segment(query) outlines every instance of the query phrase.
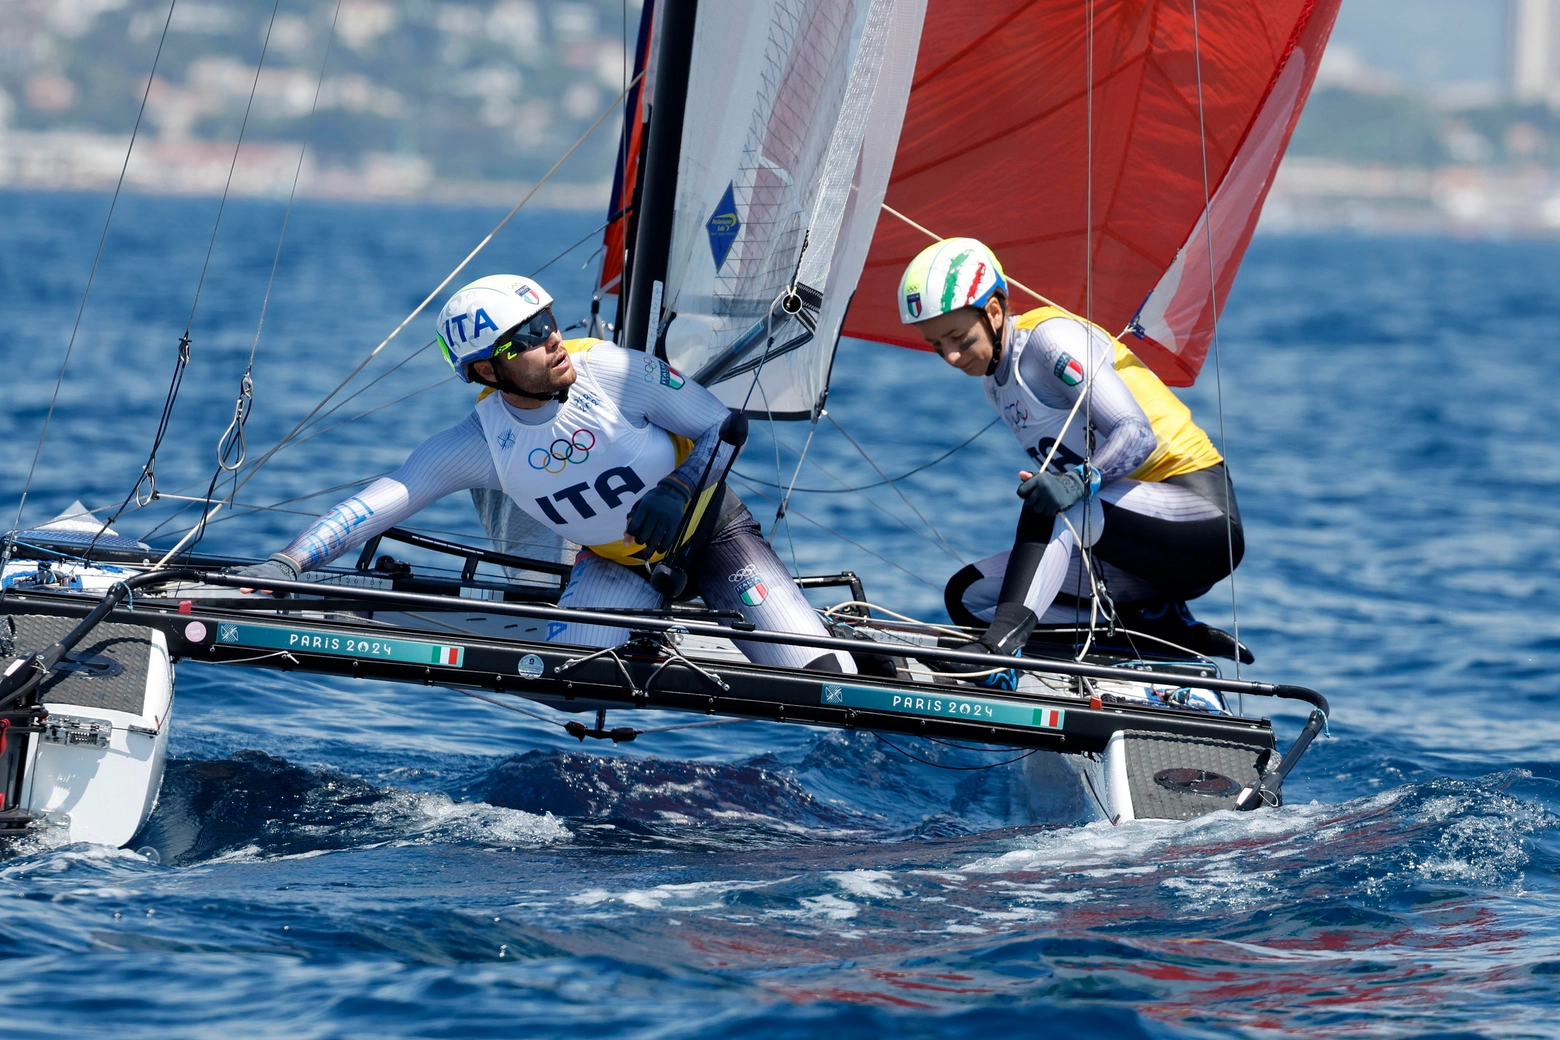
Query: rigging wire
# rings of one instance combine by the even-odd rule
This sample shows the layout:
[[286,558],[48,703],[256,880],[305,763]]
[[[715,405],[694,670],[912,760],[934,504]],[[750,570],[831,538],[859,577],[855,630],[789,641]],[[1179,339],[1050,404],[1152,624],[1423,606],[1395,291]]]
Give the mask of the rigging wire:
[[[794,515],[814,526],[879,560],[903,572],[916,581],[941,594],[943,588],[928,581],[922,576],[881,554],[870,549],[858,542],[799,511],[792,510],[788,515]],[[747,487],[749,492],[766,501],[778,504],[777,499],[757,488]]]
[[[779,524],[788,510],[790,498],[793,493],[803,465],[807,458],[818,428],[819,422],[825,412],[822,408],[817,408],[809,425],[808,435],[800,452],[790,482],[783,489],[783,494],[776,512],[775,525]],[[778,481],[773,486],[777,489],[782,488]],[[771,540],[774,534],[771,530]],[[774,434],[772,422],[772,435]],[[790,529],[788,524],[788,537]]]
[[[924,539],[929,545],[942,551],[947,551],[951,557],[962,564],[963,560],[950,550],[922,532],[911,526],[907,521],[887,509],[873,498],[868,497],[863,500],[871,507],[915,537]],[[813,460],[811,465],[825,475],[844,485],[843,478],[819,461]],[[795,453],[795,449],[785,444],[772,432],[777,448],[783,446]],[[775,487],[766,480],[765,486]],[[733,473],[734,477],[741,475]],[[769,537],[773,538],[773,531]]]
[[[431,347],[437,341],[431,340],[420,348],[319,415],[306,427],[307,435],[298,437],[289,443],[289,447],[306,442],[331,430],[354,422],[374,413],[441,385],[451,377],[445,378],[357,414],[323,429],[318,428],[321,423],[349,403]],[[139,538],[145,542],[191,507],[187,505],[161,521]],[[180,499],[184,492],[198,485],[200,481],[196,479],[172,491],[159,493],[159,499]],[[315,491],[283,502],[295,501],[361,485],[355,481],[321,491]],[[265,506],[250,505],[245,507],[251,511],[267,509]],[[101,506],[93,506],[89,511],[108,508],[114,503],[107,503]],[[195,498],[191,502],[201,502],[204,498]],[[212,523],[221,523],[225,520],[217,520]],[[232,514],[223,519],[233,519]],[[377,475],[368,480],[378,479]]]
[[[377,345],[276,444],[255,461],[236,482],[233,491],[241,489],[278,452],[288,445],[310,421],[443,292],[450,282],[476,258],[615,110],[626,95],[626,91],[613,101],[523,197],[392,331]],[[628,89],[643,78],[642,72],[631,80]]]
[[289,444],[290,447],[305,443],[342,426],[356,422],[370,415],[403,402],[454,380],[455,376],[451,374],[409,392],[401,396],[382,403],[359,413],[322,428],[316,423],[306,435],[297,438]]
[[[412,352],[398,362],[328,409],[318,415],[299,432],[309,434],[295,438],[288,446],[290,447],[308,440],[317,435],[314,431],[327,419],[339,411],[351,402],[418,357],[433,346],[438,341],[429,339],[423,346]],[[445,381],[441,380],[437,383],[427,385],[421,389],[429,389]],[[370,413],[364,411],[357,418]],[[344,420],[348,422],[355,420]]]
[[[198,544],[215,509],[210,501],[224,472],[234,474],[235,479],[227,497],[218,507],[231,507],[237,490],[236,475],[247,457],[246,425],[253,406],[253,369],[269,305],[304,162],[311,139],[324,79],[337,28],[342,0],[337,0],[322,57],[310,111],[273,257],[251,347],[235,401],[232,421],[216,442],[216,466],[207,493],[202,519],[196,528],[159,561],[159,567],[186,545]],[[258,65],[263,66],[270,35],[269,27]],[[256,86],[260,74],[257,67]]]
[[[274,0],[273,6],[232,156],[184,330],[178,342],[177,360],[153,443],[141,474],[117,509],[101,526],[85,553],[89,558],[98,540],[120,516],[132,500],[141,501],[139,496],[142,485],[146,486],[147,503],[157,498],[155,467],[157,456],[168,429],[191,355],[191,333],[228,199],[237,163],[246,132],[270,40],[282,0]],[[213,493],[221,469],[213,477],[208,497]],[[167,561],[166,555],[158,566]]]
[[560,260],[605,230],[619,215],[615,215],[605,222],[586,234],[577,241],[530,273],[530,277],[534,278]]
[[[1239,626],[1233,539],[1233,519],[1230,506],[1233,496],[1228,463],[1219,344],[1219,312],[1208,163],[1205,109],[1200,47],[1199,11],[1197,0],[1192,0],[1191,7],[1198,113],[1203,197],[1203,222],[1207,247],[1209,286],[1212,321],[1211,340],[1214,365],[1221,454],[1224,458],[1226,500],[1225,507],[1233,636],[1235,644],[1235,678],[1240,679]],[[1243,692],[1240,696],[1240,707],[1243,714]]]
[[60,368],[51,399],[10,532],[6,535],[4,548],[0,553],[0,570],[9,561],[12,549],[11,536],[17,532],[59,396],[63,381],[102,257],[107,236],[121,194],[129,163],[145,113],[151,87],[156,75],[177,1],[170,0],[168,11],[146,84],[115,188]]
[[[907,478],[935,466],[969,445],[1001,421],[1000,416],[992,419],[989,423],[967,439],[936,458],[895,477],[887,478],[873,483],[851,487],[830,489],[786,486],[787,492],[822,494],[837,494],[854,493],[884,486]],[[749,475],[734,471],[734,474],[752,483],[780,489],[781,485],[771,483]],[[801,456],[807,455],[805,445]],[[799,459],[798,470],[802,463]]]
[[936,542],[962,565],[967,562],[959,554],[892,480],[888,480],[886,475],[860,444],[835,420],[833,416],[829,414],[828,419],[846,440],[860,453],[863,458],[894,490],[900,498],[922,522],[934,538]]
[[[224,518],[212,520],[209,527],[258,512],[272,512],[293,514],[313,517],[318,513],[279,508],[285,505],[361,486],[361,480],[352,481],[268,504],[248,503],[231,503],[229,513]],[[204,502],[205,498],[190,498],[188,504],[172,514],[140,537],[139,541],[146,542],[196,503]],[[161,497],[165,499],[178,499],[182,497],[176,494],[164,493]],[[377,480],[385,473],[368,479]]]
[[[1086,23],[1086,78],[1085,291],[1085,338],[1090,347],[1096,346],[1093,318],[1094,266],[1094,185],[1095,163],[1094,121],[1095,79],[1095,0],[1087,0],[1085,13]],[[1084,532],[1082,537],[1065,516],[1061,518],[1073,535],[1090,585],[1088,634],[1076,657],[1081,660],[1093,642],[1097,628],[1101,590],[1092,559],[1091,529],[1093,525],[1093,510],[1086,498],[1083,519]],[[1094,378],[1100,367],[1098,363],[1084,385],[1084,403],[1083,449],[1086,487],[1095,445],[1092,405]],[[1081,572],[1074,588],[1074,624],[1081,624],[1082,579],[1085,575]],[[1107,344],[1101,346],[1102,356],[1110,356],[1113,352]]]

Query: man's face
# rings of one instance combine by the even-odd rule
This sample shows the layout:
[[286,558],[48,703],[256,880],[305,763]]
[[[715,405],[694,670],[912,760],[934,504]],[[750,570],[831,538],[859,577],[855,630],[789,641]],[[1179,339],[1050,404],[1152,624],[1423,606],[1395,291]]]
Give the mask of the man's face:
[[[984,376],[990,364],[995,346],[986,323],[981,321],[981,311],[974,307],[966,307],[917,323],[916,328],[920,330],[929,345],[950,365],[971,376]],[[998,304],[998,320],[1001,321],[1001,310]]]
[[[495,373],[529,393],[544,394],[554,393],[572,385],[577,378],[577,372],[563,343],[562,334],[555,330],[544,343],[523,350],[513,355],[496,356],[490,361],[476,361],[471,366],[478,375],[491,379]],[[525,401],[525,405],[534,406],[534,402]]]

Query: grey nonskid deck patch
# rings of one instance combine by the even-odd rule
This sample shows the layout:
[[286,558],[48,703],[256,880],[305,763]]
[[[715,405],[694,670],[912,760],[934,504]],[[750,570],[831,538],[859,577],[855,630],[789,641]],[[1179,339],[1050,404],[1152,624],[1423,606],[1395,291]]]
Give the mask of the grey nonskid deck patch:
[[[43,683],[40,699],[49,703],[83,708],[122,711],[134,715],[143,715],[146,684],[150,663],[151,644],[148,629],[132,625],[101,623],[66,658],[66,670]],[[16,652],[41,650],[56,642],[75,626],[77,619],[37,615],[12,615],[16,624]]]
[[[1248,745],[1210,739],[1179,736],[1164,736],[1142,731],[1125,731],[1123,737],[1127,772],[1134,816],[1140,819],[1191,819],[1219,809],[1234,809],[1237,801],[1239,789],[1253,784],[1259,779],[1257,763],[1265,751]],[[1156,781],[1155,776],[1165,770],[1200,770],[1230,778],[1239,785],[1232,794],[1218,795],[1167,787]]]

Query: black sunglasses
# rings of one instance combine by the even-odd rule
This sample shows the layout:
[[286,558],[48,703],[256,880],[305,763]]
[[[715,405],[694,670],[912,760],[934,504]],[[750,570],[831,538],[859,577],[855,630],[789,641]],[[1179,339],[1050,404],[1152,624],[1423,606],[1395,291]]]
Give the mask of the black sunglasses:
[[556,320],[549,307],[544,309],[525,321],[518,324],[499,337],[494,347],[494,354],[511,357],[537,346],[544,344],[558,329]]

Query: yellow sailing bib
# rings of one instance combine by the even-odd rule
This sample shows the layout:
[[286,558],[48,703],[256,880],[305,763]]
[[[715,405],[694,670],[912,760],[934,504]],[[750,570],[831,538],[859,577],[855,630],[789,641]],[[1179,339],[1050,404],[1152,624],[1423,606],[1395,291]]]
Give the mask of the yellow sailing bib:
[[[1190,411],[1126,346],[1097,326],[1093,326],[1114,344],[1114,367],[1148,418],[1157,441],[1154,452],[1127,478],[1147,482],[1160,482],[1172,477],[1205,469],[1224,460],[1204,431],[1193,421]],[[1019,315],[1014,322],[1018,330],[1030,330],[1053,317],[1083,321],[1058,308],[1046,306]]]

